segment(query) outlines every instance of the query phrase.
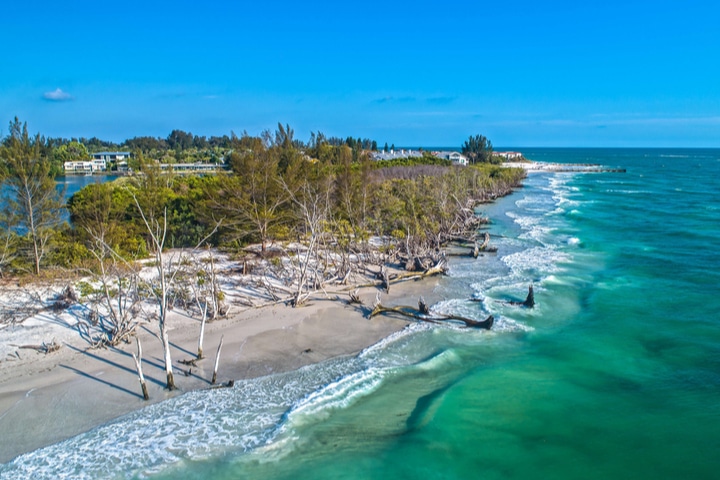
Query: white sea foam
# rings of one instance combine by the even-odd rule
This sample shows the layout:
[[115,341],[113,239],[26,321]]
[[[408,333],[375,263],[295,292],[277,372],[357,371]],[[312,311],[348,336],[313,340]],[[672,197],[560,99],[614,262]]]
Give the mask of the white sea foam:
[[529,229],[541,222],[544,219],[540,216],[532,216],[520,215],[517,213],[509,211],[505,213],[510,218],[512,218],[514,222],[524,229]]
[[333,409],[345,408],[352,404],[356,399],[369,394],[378,388],[388,373],[388,369],[369,368],[341,378],[310,394],[296,403],[288,415],[288,419],[295,427],[311,420],[314,421],[329,416]]
[[555,205],[558,206],[563,206],[567,207],[568,206],[572,207],[581,205],[580,204],[580,202],[576,200],[573,200],[562,195],[556,195],[552,198],[556,201]]
[[608,189],[604,191],[607,193],[617,193],[634,195],[635,194],[639,194],[650,195],[651,193],[650,191],[642,190],[617,189],[616,189]]
[[233,388],[191,392],[159,404],[152,405],[115,421],[60,443],[20,456],[9,464],[0,466],[0,478],[122,478],[147,475],[188,459],[199,459],[217,455],[225,451],[247,451],[271,441],[277,433],[276,426],[290,406],[299,399],[336,379],[351,374],[360,367],[355,359],[340,359],[317,365],[309,366],[294,372],[238,382]]
[[522,331],[532,331],[535,329],[528,325],[522,323],[507,316],[498,316],[493,326],[493,330],[500,333],[508,333]]
[[531,248],[505,256],[501,259],[515,274],[524,276],[528,274],[539,273],[546,274],[561,271],[559,264],[563,262],[568,262],[571,258],[565,253],[552,246],[538,247]]

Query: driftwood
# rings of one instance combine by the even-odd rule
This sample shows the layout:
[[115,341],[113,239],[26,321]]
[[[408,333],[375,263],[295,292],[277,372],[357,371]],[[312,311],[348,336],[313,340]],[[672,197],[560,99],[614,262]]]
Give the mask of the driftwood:
[[488,248],[490,240],[490,236],[488,232],[485,232],[484,235],[484,239],[482,244],[479,248],[479,249],[484,251],[485,250]]
[[492,247],[489,245],[490,239],[490,234],[487,232],[485,232],[484,235],[483,243],[480,245],[479,250],[483,252],[497,252],[497,247]]
[[41,353],[46,354],[56,352],[60,349],[61,345],[54,340],[52,342],[48,343],[43,342],[42,345],[13,345],[21,348],[29,350],[35,350]]
[[62,345],[58,343],[54,340],[49,343],[44,342],[39,345],[32,344],[26,345],[11,345],[21,349],[28,349],[35,350],[40,353],[48,354],[59,350]]
[[421,272],[414,272],[399,274],[393,277],[390,281],[392,283],[397,283],[405,280],[412,279],[423,279],[427,277],[447,273],[447,265],[444,259],[440,259],[435,265]]
[[389,313],[393,313],[418,320],[430,323],[440,323],[450,321],[458,321],[464,323],[466,327],[473,328],[490,329],[494,322],[494,318],[491,314],[484,321],[479,321],[456,315],[450,315],[436,314],[431,316],[423,312],[424,309],[429,312],[429,308],[422,300],[419,305],[419,309],[407,306],[398,306],[392,307],[384,306],[377,301],[369,315],[369,318],[380,314]]
[[480,255],[480,252],[496,252],[498,248],[489,246],[490,238],[489,233],[485,232],[483,237],[483,241],[480,245],[474,238],[466,239],[456,237],[451,240],[455,243],[458,243],[460,248],[468,248],[470,249],[468,253],[453,252],[448,254],[450,256],[461,256],[459,257],[469,256],[477,259]]
[[57,297],[52,307],[52,309],[56,312],[64,310],[70,307],[70,306],[78,301],[78,297],[72,286],[68,285]]
[[359,295],[359,288],[354,291],[348,294],[350,298],[349,303],[352,304],[358,304],[362,305],[363,303]]
[[408,280],[420,280],[432,276],[446,273],[447,269],[447,265],[445,260],[441,258],[433,267],[421,272],[410,272],[402,274],[388,275],[383,267],[382,272],[384,271],[387,276],[387,284],[382,277],[382,273],[375,274],[380,280],[370,283],[358,285],[354,287],[359,288],[382,286],[388,294],[390,285]]
[[533,287],[531,284],[529,287],[528,294],[525,301],[510,301],[508,302],[510,305],[521,306],[528,308],[533,308],[535,304]]
[[381,284],[386,294],[389,294],[390,284],[389,276],[387,270],[383,265],[378,275],[378,276],[382,283]]
[[235,381],[231,379],[227,382],[219,385],[213,385],[209,388],[212,389],[227,388],[231,388],[234,386],[235,382]]
[[421,313],[425,315],[429,315],[430,311],[429,312],[429,307],[426,303],[423,297],[421,296],[418,301],[418,309]]

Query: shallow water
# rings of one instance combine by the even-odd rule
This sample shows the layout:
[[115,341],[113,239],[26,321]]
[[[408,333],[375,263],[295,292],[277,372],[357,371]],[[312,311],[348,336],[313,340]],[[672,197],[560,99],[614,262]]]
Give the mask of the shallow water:
[[[297,371],[239,383],[232,389],[195,392],[143,410],[65,442],[23,456],[0,468],[1,478],[191,478],[320,478],[569,478],[716,478],[720,463],[720,339],[718,286],[720,282],[720,202],[716,180],[720,175],[720,150],[641,150],[545,149],[523,152],[530,158],[543,161],[596,163],[627,168],[627,174],[531,174],[522,190],[482,209],[494,220],[489,230],[498,254],[455,263],[450,276],[437,289],[446,300],[434,308],[482,318],[491,313],[498,318],[492,332],[414,326],[351,358],[336,359]],[[506,300],[522,300],[533,283],[537,305],[532,310],[508,306]]]

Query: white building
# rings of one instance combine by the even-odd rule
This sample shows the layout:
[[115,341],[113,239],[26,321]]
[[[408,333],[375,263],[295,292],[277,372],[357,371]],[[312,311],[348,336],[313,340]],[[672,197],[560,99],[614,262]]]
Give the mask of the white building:
[[127,161],[130,157],[130,152],[108,152],[99,152],[91,154],[92,160],[103,160],[106,162],[111,162]]
[[433,153],[433,155],[439,158],[452,161],[454,164],[458,165],[467,166],[468,162],[468,158],[458,152],[452,151],[438,151]]
[[81,173],[90,174],[94,171],[93,168],[93,162],[89,161],[72,161],[70,162],[64,162],[64,165],[63,165],[65,173]]
[[177,173],[186,172],[194,173],[213,172],[227,168],[223,165],[199,163],[177,163],[175,164],[160,164],[161,170],[164,171],[172,171]]
[[103,159],[95,159],[88,161],[76,161],[64,162],[63,166],[66,173],[87,173],[102,172],[107,169],[107,162]]
[[400,159],[414,157],[423,157],[423,152],[418,150],[409,150],[401,149],[399,150],[391,150],[387,152],[381,151],[372,153],[371,156],[375,161],[389,160]]
[[519,159],[523,158],[522,152],[518,152],[508,151],[506,152],[493,152],[493,155],[501,157],[506,161],[515,159]]

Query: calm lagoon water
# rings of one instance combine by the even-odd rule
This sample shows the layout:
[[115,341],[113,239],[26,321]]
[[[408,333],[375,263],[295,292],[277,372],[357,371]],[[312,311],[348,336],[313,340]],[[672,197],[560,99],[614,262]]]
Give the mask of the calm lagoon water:
[[[720,196],[720,150],[663,150],[525,149],[526,157],[541,161],[596,163],[627,168],[627,174],[532,174],[523,189],[482,210],[494,221],[489,229],[498,254],[455,263],[450,276],[443,280],[437,291],[446,299],[436,308],[482,318],[491,313],[499,320],[491,332],[413,326],[354,357],[336,359],[289,373],[239,382],[231,389],[193,393],[145,409],[67,441],[24,455],[0,468],[1,478],[179,478],[348,479],[387,478],[500,479],[515,478],[594,479],[717,478],[720,470],[720,313]],[[537,306],[531,310],[508,306],[504,300],[524,298],[529,284],[534,284]]]
[[74,194],[86,186],[95,183],[103,183],[114,180],[120,177],[119,175],[109,174],[98,174],[94,175],[69,175],[57,177],[56,180],[59,188],[65,188],[65,198],[68,199]]
[[[65,191],[64,197],[66,201],[73,195],[86,186],[95,183],[103,183],[117,179],[120,175],[108,174],[101,174],[96,175],[69,175],[56,177],[56,188],[60,191]],[[10,195],[10,191],[3,185],[0,189],[0,207],[4,206],[7,196]]]

